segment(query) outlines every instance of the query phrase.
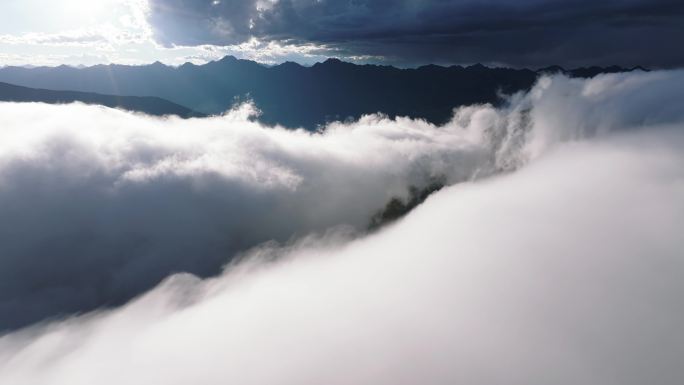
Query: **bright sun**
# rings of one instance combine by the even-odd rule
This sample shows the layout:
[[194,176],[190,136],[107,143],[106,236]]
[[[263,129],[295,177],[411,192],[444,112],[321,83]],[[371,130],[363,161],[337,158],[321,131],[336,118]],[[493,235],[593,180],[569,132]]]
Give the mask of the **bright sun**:
[[118,9],[122,3],[126,1],[106,0],[61,0],[57,3],[61,5],[64,12],[70,15],[81,24],[88,24],[114,22],[118,13]]

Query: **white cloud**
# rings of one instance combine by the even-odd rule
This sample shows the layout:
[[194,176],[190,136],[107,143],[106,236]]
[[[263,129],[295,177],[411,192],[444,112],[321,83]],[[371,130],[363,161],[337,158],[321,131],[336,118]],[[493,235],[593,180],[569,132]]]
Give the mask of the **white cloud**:
[[[0,325],[6,327],[52,315],[119,301],[143,291],[171,272],[188,271],[203,275],[214,273],[238,251],[272,239],[281,241],[339,225],[351,225],[362,231],[369,224],[371,216],[395,195],[405,195],[409,185],[423,186],[433,177],[446,177],[452,182],[489,172],[490,144],[477,125],[436,127],[424,122],[402,119],[395,121],[372,115],[352,125],[332,124],[324,134],[266,128],[248,120],[248,109],[236,110],[224,117],[190,120],[173,119],[165,120],[83,105],[59,106],[24,104],[0,104],[0,229],[0,278],[7,288],[0,299]],[[53,267],[32,271],[16,280],[25,263]],[[478,114],[496,115],[491,107]],[[31,299],[15,300],[31,292]],[[90,271],[87,277],[81,274],[83,267]]]
[[106,43],[108,40],[105,35],[96,31],[72,31],[64,33],[54,34],[31,33],[19,36],[11,35],[0,35],[0,43],[5,44],[28,44],[39,45],[43,44],[48,45],[95,45],[99,43]]
[[[149,6],[147,0],[129,0],[121,2],[103,3],[94,2],[91,8],[78,11],[78,4],[72,0],[61,0],[68,3],[54,3],[54,7],[72,9],[74,13],[81,13],[97,15],[90,18],[84,16],[77,19],[67,28],[61,25],[49,28],[38,25],[28,25],[23,29],[0,34],[0,49],[3,53],[0,57],[0,65],[86,65],[115,63],[137,65],[160,61],[170,65],[178,65],[188,62],[201,64],[230,55],[267,64],[275,64],[287,61],[294,61],[304,64],[311,64],[325,60],[329,56],[341,53],[325,46],[310,44],[296,44],[292,42],[266,42],[254,38],[239,44],[230,45],[162,46],[154,40],[152,28],[148,22]],[[361,60],[369,58],[349,57],[350,60]],[[97,60],[93,60],[93,52],[98,53]]]
[[[609,75],[586,81],[556,77],[543,80],[529,95],[515,96],[509,108],[471,107],[459,110],[444,128],[406,119],[391,121],[373,116],[349,125],[334,124],[323,135],[266,128],[246,121],[244,111],[213,119],[168,121],[85,106],[0,105],[0,201],[2,234],[11,234],[14,245],[53,238],[43,258],[23,258],[22,278],[61,275],[83,282],[76,294],[114,271],[131,275],[122,281],[131,286],[141,274],[173,260],[200,262],[208,250],[220,250],[227,234],[283,239],[340,223],[362,224],[389,197],[429,174],[448,174],[453,182],[470,180],[471,175],[534,160],[525,168],[505,176],[463,183],[437,194],[402,222],[376,235],[354,240],[332,234],[284,249],[263,248],[252,253],[253,261],[233,267],[220,277],[204,281],[182,274],[125,307],[1,337],[0,342],[0,382],[15,384],[118,384],[122,383],[359,384],[549,384],[674,384],[684,375],[678,361],[684,352],[681,329],[684,313],[680,305],[684,215],[684,130],[682,72]],[[123,268],[94,277],[110,257]],[[74,293],[54,291],[52,302]],[[17,296],[18,304],[33,299]]]

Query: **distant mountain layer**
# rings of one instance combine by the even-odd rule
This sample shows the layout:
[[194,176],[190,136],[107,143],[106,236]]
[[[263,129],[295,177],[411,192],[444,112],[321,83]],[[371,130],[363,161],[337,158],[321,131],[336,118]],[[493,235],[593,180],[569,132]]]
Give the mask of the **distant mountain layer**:
[[134,111],[160,116],[167,115],[176,115],[182,117],[204,116],[185,107],[157,97],[120,96],[114,95],[104,95],[100,94],[74,91],[59,91],[29,88],[0,82],[0,101],[11,102],[40,102],[54,104],[77,102],[81,102],[87,104],[94,104]]
[[414,69],[399,69],[391,66],[357,65],[333,59],[307,67],[290,62],[271,67],[229,56],[221,60],[198,66],[188,63],[178,67],[170,67],[159,63],[143,66],[101,65],[79,69],[67,66],[30,68],[8,67],[0,69],[0,81],[31,87],[121,95],[156,96],[207,114],[221,113],[240,101],[253,100],[263,113],[259,119],[268,124],[281,124],[288,127],[304,127],[312,129],[331,120],[355,119],[364,114],[379,112],[392,116],[408,116],[425,119],[434,123],[443,123],[450,118],[454,107],[478,103],[500,103],[501,95],[529,89],[542,72],[562,72],[571,76],[588,77],[601,73],[628,71],[619,67],[593,67],[567,71],[559,67],[550,67],[536,71],[525,69],[489,68],[481,65],[445,67],[430,65]]

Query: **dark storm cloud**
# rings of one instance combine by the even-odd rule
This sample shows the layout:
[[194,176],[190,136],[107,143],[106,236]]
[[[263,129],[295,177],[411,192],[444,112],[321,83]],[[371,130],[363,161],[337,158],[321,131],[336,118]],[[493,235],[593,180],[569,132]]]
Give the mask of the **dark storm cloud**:
[[197,45],[206,44],[231,44],[244,41],[248,38],[250,32],[249,20],[257,14],[255,2],[239,0],[216,3],[210,0],[206,1],[180,0],[150,0],[151,12],[149,16],[150,23],[155,27],[156,39],[165,44]]
[[540,66],[554,64],[573,66],[593,64],[645,65],[655,67],[684,65],[684,55],[673,44],[684,39],[684,2],[668,0],[591,1],[581,0],[560,1],[556,0],[511,1],[377,0],[330,1],[292,0],[193,1],[183,0],[151,0],[151,22],[160,41],[165,44],[233,44],[253,37],[270,40],[326,45],[332,54],[354,56],[362,55],[381,56],[388,62],[408,65],[427,62],[460,63],[479,62],[502,63],[519,66]]

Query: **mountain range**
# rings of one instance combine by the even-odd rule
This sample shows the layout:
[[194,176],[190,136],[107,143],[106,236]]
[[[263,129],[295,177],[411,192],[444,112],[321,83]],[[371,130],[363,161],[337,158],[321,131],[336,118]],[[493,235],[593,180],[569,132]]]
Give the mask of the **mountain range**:
[[74,91],[61,91],[42,89],[29,88],[0,82],[0,101],[13,102],[39,102],[53,104],[60,104],[76,102],[99,105],[161,116],[170,115],[176,115],[184,118],[204,116],[203,115],[185,107],[157,97],[122,96],[116,95],[106,95],[93,93]]
[[[54,67],[0,67],[0,81],[41,90],[17,92],[40,99],[64,101],[79,100],[158,114],[172,113],[182,116],[191,116],[220,114],[241,101],[253,101],[261,111],[259,118],[262,123],[314,129],[328,121],[354,119],[364,114],[381,112],[391,117],[406,116],[425,119],[437,124],[446,122],[451,116],[453,108],[463,105],[485,103],[499,104],[503,99],[502,95],[527,90],[532,86],[540,74],[560,72],[575,77],[591,77],[601,73],[644,70],[640,67],[629,69],[620,67],[593,67],[568,70],[555,66],[537,70],[502,68],[491,68],[481,65],[447,67],[431,65],[407,69],[375,65],[358,65],[333,59],[308,67],[289,62],[274,66],[268,66],[252,61],[228,57],[202,65],[186,64],[176,67],[168,66],[158,62],[144,66],[103,65],[81,68],[64,66]],[[47,90],[76,91],[63,94],[54,94]]]

